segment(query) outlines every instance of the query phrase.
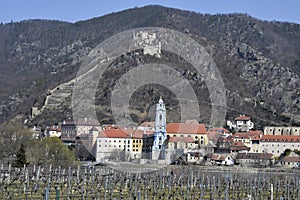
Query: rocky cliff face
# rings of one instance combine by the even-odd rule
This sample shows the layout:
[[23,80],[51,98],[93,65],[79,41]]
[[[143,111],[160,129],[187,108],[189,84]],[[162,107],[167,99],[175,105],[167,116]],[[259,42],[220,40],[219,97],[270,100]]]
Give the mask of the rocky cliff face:
[[[42,113],[33,119],[31,123],[47,124],[59,121],[66,117],[71,116],[70,98],[74,79],[81,63],[95,46],[105,39],[115,34],[128,29],[148,26],[155,27],[164,27],[177,30],[188,35],[204,47],[214,60],[222,76],[226,90],[228,116],[244,113],[251,115],[254,121],[262,125],[271,124],[294,124],[300,122],[299,95],[300,57],[300,28],[299,24],[260,21],[249,16],[240,14],[224,15],[205,15],[157,6],[147,6],[147,7],[132,9],[72,24],[58,21],[33,20],[0,25],[0,115],[1,121],[7,120],[17,116],[28,118],[32,106],[42,109]],[[96,97],[96,106],[98,119],[104,123],[113,122],[110,107],[110,97],[112,88],[120,77],[128,71],[141,63],[147,63],[156,62],[170,64],[188,80],[196,92],[202,114],[200,120],[208,124],[211,110],[211,104],[208,91],[203,79],[186,61],[168,52],[163,52],[160,58],[140,53],[129,52],[115,60],[99,82]],[[166,88],[155,85],[147,85],[136,91],[131,100],[131,117],[139,122],[153,118],[150,112],[160,95],[164,94],[168,108],[168,121],[177,121],[180,110],[178,102],[172,93]]]

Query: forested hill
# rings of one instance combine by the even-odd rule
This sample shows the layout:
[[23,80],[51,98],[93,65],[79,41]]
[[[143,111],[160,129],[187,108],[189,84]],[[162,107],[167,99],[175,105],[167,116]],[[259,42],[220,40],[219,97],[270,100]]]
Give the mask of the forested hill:
[[[253,117],[254,121],[262,125],[269,124],[296,124],[300,122],[300,110],[299,106],[300,98],[299,84],[300,68],[300,25],[295,23],[261,21],[245,14],[223,14],[215,15],[203,14],[158,6],[148,6],[127,10],[84,21],[73,23],[44,20],[30,20],[0,25],[0,120],[4,121],[15,117],[28,118],[32,106],[43,107],[48,90],[53,88],[74,78],[82,62],[90,51],[103,40],[119,32],[138,27],[163,27],[176,30],[187,34],[202,45],[212,57],[221,73],[226,88],[228,115],[247,114]],[[113,122],[109,105],[111,88],[123,72],[139,63],[153,62],[154,57],[140,54],[128,55],[114,61],[114,66],[123,66],[106,71],[106,77],[100,80],[97,95],[97,112],[99,121],[103,123]],[[168,121],[178,121],[177,111],[178,103],[168,89],[154,85],[148,85],[135,92],[131,102],[132,106],[132,117],[137,121],[149,120],[152,116],[149,112],[162,93],[167,94],[165,100],[169,110]],[[200,121],[205,123],[209,122],[210,112],[210,99],[205,85],[183,60],[164,51],[162,56],[157,62],[172,62],[177,70],[187,78],[197,93],[202,115]],[[30,123],[36,124],[44,124],[57,122],[71,115],[70,102],[68,98],[61,105],[46,110]]]

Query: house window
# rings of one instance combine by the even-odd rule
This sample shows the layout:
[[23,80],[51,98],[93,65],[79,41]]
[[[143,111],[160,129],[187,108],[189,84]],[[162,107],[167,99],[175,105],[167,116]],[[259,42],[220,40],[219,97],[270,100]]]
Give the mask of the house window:
[[114,143],[116,143],[116,140],[114,140]]
[[119,148],[121,148],[121,145],[119,145]]

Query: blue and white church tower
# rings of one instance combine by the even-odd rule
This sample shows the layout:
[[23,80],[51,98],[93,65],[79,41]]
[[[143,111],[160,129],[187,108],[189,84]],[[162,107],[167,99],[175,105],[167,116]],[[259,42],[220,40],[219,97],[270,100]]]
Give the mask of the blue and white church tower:
[[164,143],[167,137],[166,136],[166,112],[165,105],[162,99],[162,97],[161,96],[157,104],[156,111],[155,129],[153,146],[152,149],[152,159],[156,160],[159,159],[164,159]]

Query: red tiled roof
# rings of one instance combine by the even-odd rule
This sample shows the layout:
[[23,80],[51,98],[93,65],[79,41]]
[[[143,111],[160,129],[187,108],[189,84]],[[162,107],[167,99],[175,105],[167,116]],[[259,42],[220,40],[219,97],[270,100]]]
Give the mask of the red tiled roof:
[[98,136],[98,137],[115,138],[145,138],[153,136],[153,131],[134,130],[132,130],[134,129],[104,129]]
[[175,142],[173,143],[178,142],[193,143],[194,143],[194,139],[191,137],[170,137],[169,142]]
[[246,121],[250,120],[250,117],[243,115],[239,115],[241,116],[235,117],[235,121]]
[[273,154],[269,153],[238,153],[236,157],[236,159],[271,159],[273,156]]
[[132,138],[140,138],[140,139],[149,137],[153,136],[154,132],[155,131],[151,131],[137,130],[132,130],[132,132],[130,134],[132,133]]
[[258,135],[262,134],[262,131],[260,130],[250,130],[246,133],[251,137],[256,136],[260,136]]
[[255,140],[260,140],[260,136],[256,135],[251,138],[253,142]]
[[226,129],[222,127],[218,127],[220,128],[213,128],[210,130],[209,131],[223,133],[228,133],[230,132]]
[[283,157],[281,160],[281,162],[295,162],[300,163],[300,156],[298,157]]
[[267,142],[300,142],[300,136],[288,135],[262,135],[262,137],[260,137],[260,141]]
[[206,134],[205,124],[195,124],[177,123],[169,123],[167,126],[167,133],[174,133],[191,134]]
[[130,134],[132,131],[132,130],[116,129],[106,129],[102,131],[102,134],[98,134],[100,135],[98,137],[115,138],[130,138]]
[[220,135],[220,133],[217,133],[208,131],[207,134],[208,139],[210,140],[214,140],[215,142],[219,139]]
[[239,151],[246,150],[250,150],[250,147],[247,147],[244,143],[237,141],[238,142],[233,142],[231,145],[230,149],[232,150],[230,151]]
[[155,122],[143,122],[143,123],[138,126],[142,127],[155,127]]
[[246,133],[241,133],[239,132],[234,134],[233,133],[232,138],[247,139],[250,139],[250,136]]
[[208,158],[212,159],[210,160],[219,161],[224,161],[226,157],[224,155],[212,154],[208,154],[207,157]]

